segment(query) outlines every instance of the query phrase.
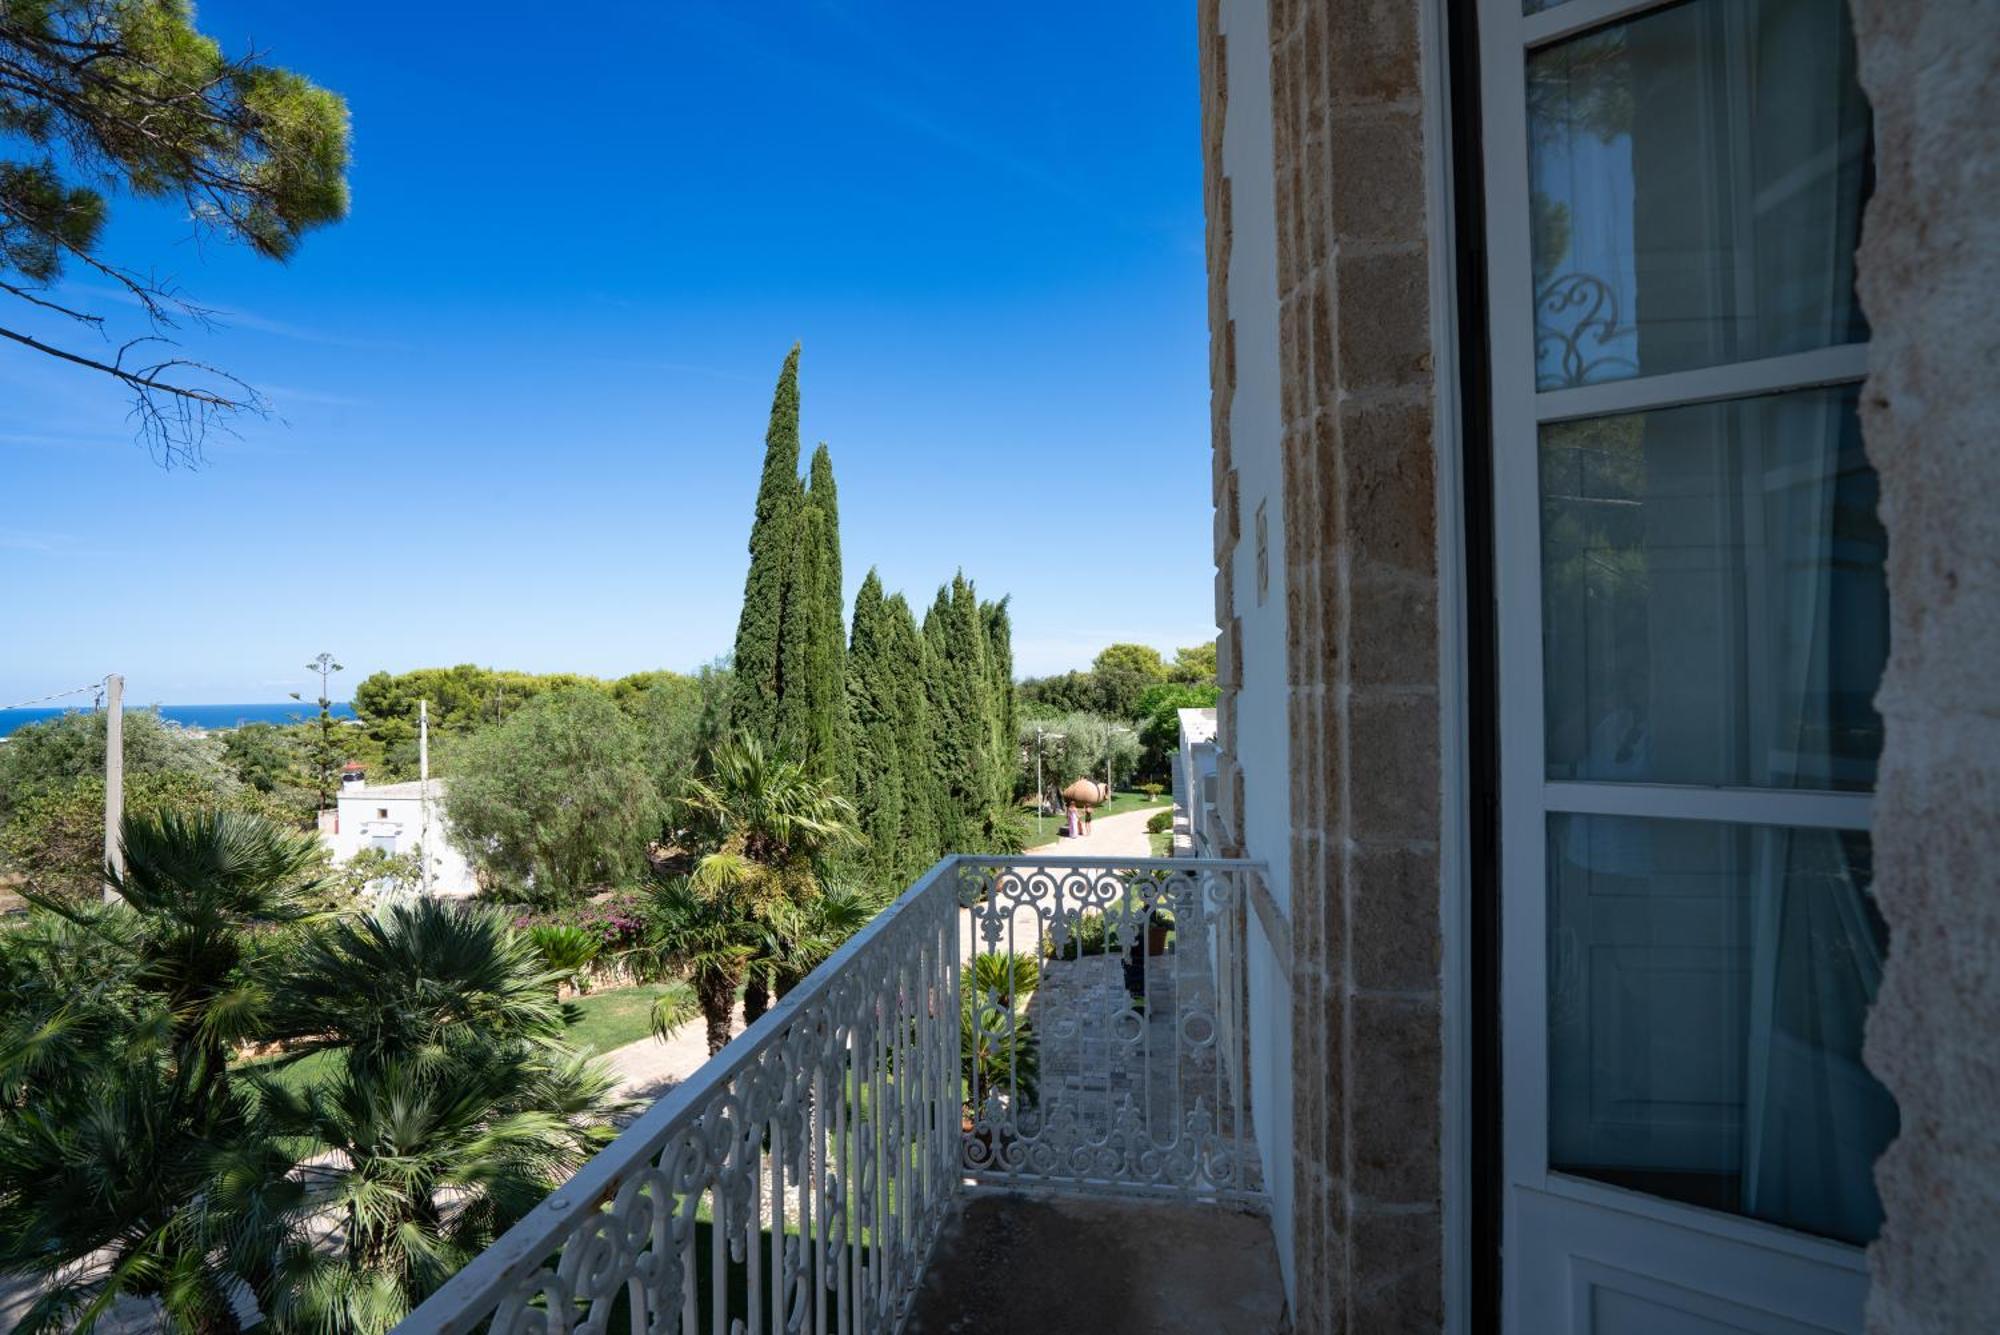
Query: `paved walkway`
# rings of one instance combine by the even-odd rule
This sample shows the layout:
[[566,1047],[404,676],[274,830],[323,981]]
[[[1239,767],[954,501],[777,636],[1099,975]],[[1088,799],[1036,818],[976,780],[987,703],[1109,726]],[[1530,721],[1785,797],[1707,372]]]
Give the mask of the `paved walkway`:
[[[1146,822],[1159,811],[1170,808],[1160,806],[1129,811],[1095,820],[1090,835],[1074,839],[1057,838],[1048,843],[1026,850],[1028,855],[1103,856],[1118,858],[1151,856],[1150,838],[1146,830]],[[1051,816],[1047,821],[1050,831],[1056,829],[1059,822]]]
[[[1024,856],[1103,857],[1107,864],[1151,856],[1151,842],[1145,823],[1163,807],[1154,807],[1122,813],[1096,820],[1090,835],[1073,839],[1065,838],[1027,849]],[[1013,914],[1011,943],[1004,935],[999,948],[1003,951],[1012,948],[1029,955],[1039,952],[1043,932],[1034,906],[1021,906]],[[983,946],[974,931],[969,910],[960,910],[960,962],[969,962]]]
[[[648,1037],[612,1050],[602,1056],[619,1077],[617,1093],[639,1101],[638,1106],[618,1121],[622,1127],[696,1072],[709,1058],[704,1020],[698,1018],[678,1029],[668,1041]],[[732,1036],[740,1034],[746,1026],[740,1002],[732,1020]]]

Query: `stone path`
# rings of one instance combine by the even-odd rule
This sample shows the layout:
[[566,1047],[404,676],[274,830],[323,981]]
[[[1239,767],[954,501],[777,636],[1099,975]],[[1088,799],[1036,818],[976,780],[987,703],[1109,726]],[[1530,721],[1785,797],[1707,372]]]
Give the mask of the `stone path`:
[[[624,1126],[690,1076],[708,1060],[705,1023],[698,1018],[678,1030],[665,1042],[650,1036],[601,1055],[619,1077],[618,1093],[641,1102],[618,1122]],[[740,1034],[746,1026],[740,1002],[732,1020],[732,1036]]]
[[[1113,858],[1150,857],[1150,839],[1145,827],[1148,820],[1166,806],[1157,806],[1112,815],[1093,821],[1091,834],[1075,839],[1057,838],[1050,842],[1027,850],[1027,855],[1102,856]],[[1058,823],[1052,816],[1047,823],[1052,832]]]
[[[1151,807],[1094,820],[1092,834],[1074,839],[1063,838],[1025,850],[1025,856],[1103,857],[1107,864],[1151,856],[1151,842],[1145,823],[1163,807]],[[1041,940],[1035,910],[1024,906],[1013,913],[1013,944],[1023,955],[1038,952]],[[981,943],[975,936],[969,910],[960,910],[960,962],[970,962]],[[1003,952],[1009,948],[1009,940],[1004,935],[999,947]]]

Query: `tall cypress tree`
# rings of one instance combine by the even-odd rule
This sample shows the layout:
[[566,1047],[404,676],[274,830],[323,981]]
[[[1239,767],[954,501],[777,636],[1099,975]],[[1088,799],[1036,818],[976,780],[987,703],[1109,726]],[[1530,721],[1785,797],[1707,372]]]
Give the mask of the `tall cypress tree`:
[[890,616],[878,575],[872,568],[857,593],[847,664],[846,686],[852,743],[849,785],[862,831],[869,840],[865,861],[878,884],[892,884],[899,879],[910,852],[906,847],[907,823],[903,743],[899,713],[903,703]]
[[946,848],[952,851],[981,851],[992,786],[990,709],[991,687],[985,659],[985,635],[975,592],[961,573],[941,589],[923,625],[931,657],[929,697],[933,712],[937,745],[939,830]]
[[750,562],[734,649],[734,692],[731,711],[731,725],[772,746],[778,739],[780,698],[783,692],[783,667],[780,643],[795,547],[793,526],[804,497],[798,474],[800,448],[798,371],[800,348],[796,342],[786,358],[775,390],[766,439],[766,452],[749,542]]
[[1018,744],[1017,713],[1012,673],[1011,620],[1008,608],[1009,598],[1003,597],[999,601],[981,605],[989,683],[988,720],[991,742],[990,756],[994,807],[1011,806],[1015,790]]
[[816,579],[808,629],[813,641],[814,678],[810,687],[817,724],[814,735],[823,741],[823,749],[808,757],[822,773],[843,784],[851,766],[846,677],[846,630],[842,597],[843,579],[837,492],[829,450],[823,442],[818,445],[810,463],[808,500],[821,517],[817,534]]
[[883,616],[894,675],[899,763],[904,807],[902,827],[903,848],[897,866],[898,880],[913,879],[946,851],[939,826],[939,772],[936,730],[929,695],[931,672],[929,647],[905,598],[899,593],[885,600]]

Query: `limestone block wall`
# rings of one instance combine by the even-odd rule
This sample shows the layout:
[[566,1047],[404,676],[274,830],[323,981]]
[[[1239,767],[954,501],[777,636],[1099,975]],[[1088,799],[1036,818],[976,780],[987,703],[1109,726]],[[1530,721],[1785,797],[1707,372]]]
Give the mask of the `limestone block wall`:
[[1877,701],[1887,723],[1874,822],[1877,897],[1890,929],[1882,991],[1869,1019],[1865,1056],[1900,1104],[1902,1132],[1875,1168],[1887,1222],[1870,1255],[1869,1332],[1884,1335],[1990,1330],[2000,1310],[2000,936],[2000,348],[1993,303],[2000,286],[2000,9],[1981,0],[1853,0],[1862,81],[1875,112],[1877,180],[1859,255],[1861,297],[1875,331],[1862,413],[1867,450],[1880,475],[1889,549],[1891,657]]
[[1292,751],[1290,800],[1296,1329],[1321,1333],[1436,1330],[1442,1321],[1439,661],[1435,401],[1419,0],[1273,0],[1270,9],[1281,384],[1287,703]]

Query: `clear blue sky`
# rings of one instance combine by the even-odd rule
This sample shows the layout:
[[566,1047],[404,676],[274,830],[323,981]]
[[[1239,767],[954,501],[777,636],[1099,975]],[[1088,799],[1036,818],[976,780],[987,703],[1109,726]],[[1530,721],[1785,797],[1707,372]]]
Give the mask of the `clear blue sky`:
[[[249,43],[348,97],[353,119],[352,215],[279,267],[217,242],[198,243],[172,208],[118,200],[104,253],[176,277],[192,297],[236,313],[224,333],[188,336],[189,349],[246,376],[270,396],[282,420],[248,421],[196,471],[161,471],[133,441],[122,393],[109,381],[0,346],[0,705],[123,670],[132,700],[199,703],[281,699],[321,648],[342,658],[348,684],[369,672],[460,662],[604,674],[700,664],[731,647],[772,380],[791,341],[803,340],[804,435],[830,443],[839,480],[848,597],[871,564],[920,606],[961,565],[985,596],[1012,594],[1021,673],[1083,666],[1104,642],[1134,638],[1167,649],[1212,635],[1205,311],[1194,14],[1158,0],[970,6],[923,3],[621,3],[598,7],[402,5],[276,5],[258,0],[205,0],[200,23],[235,52]],[[88,345],[91,335],[24,318],[9,299],[0,318]]]

